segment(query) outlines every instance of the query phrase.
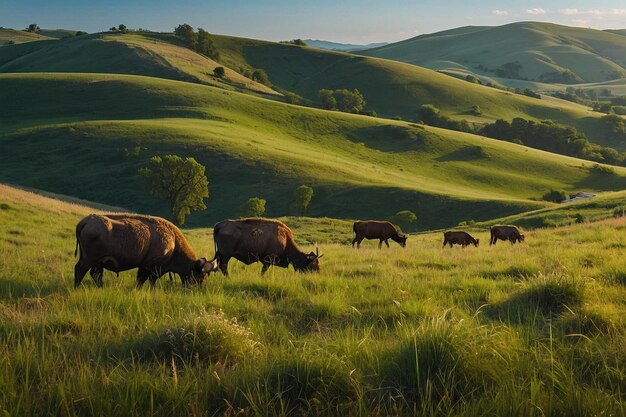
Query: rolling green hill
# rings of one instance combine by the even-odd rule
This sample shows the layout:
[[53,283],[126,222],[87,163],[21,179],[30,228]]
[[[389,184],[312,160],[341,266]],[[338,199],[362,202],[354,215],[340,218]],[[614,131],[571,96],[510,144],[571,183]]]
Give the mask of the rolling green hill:
[[[537,119],[548,118],[575,125],[587,118],[593,119],[596,115],[584,107],[560,100],[538,100],[456,80],[430,70],[392,61],[354,56],[349,54],[248,39],[214,35],[213,39],[220,53],[220,64],[235,71],[227,70],[227,78],[251,90],[267,94],[276,94],[272,89],[249,80],[238,73],[260,68],[267,72],[273,84],[283,90],[296,92],[315,105],[318,91],[323,88],[357,88],[365,95],[369,108],[384,116],[390,117],[399,116],[410,121],[418,118],[417,110],[421,104],[433,103],[450,115],[480,121],[519,116]],[[225,87],[229,86],[212,77],[212,71],[218,64],[187,49],[173,35],[148,33],[114,34],[106,33],[35,44],[15,45],[0,50],[0,72],[69,72],[135,74],[203,83]],[[467,114],[473,105],[479,105],[482,110],[481,118]]]
[[41,34],[28,32],[21,30],[17,30],[0,28],[0,46],[8,45],[25,43],[35,41],[52,39],[51,37],[45,36]]
[[610,32],[584,28],[570,27],[548,23],[528,22],[522,22],[495,27],[465,27],[421,36],[378,48],[362,51],[363,55],[373,56],[406,62],[434,69],[462,69],[471,71],[481,75],[492,75],[505,64],[519,62],[520,66],[515,75],[513,70],[507,78],[527,79],[535,81],[558,82],[558,74],[567,71],[571,72],[571,82],[601,82],[626,77],[626,37]]
[[345,218],[388,217],[405,208],[418,212],[420,229],[449,226],[464,220],[485,220],[548,205],[535,200],[551,188],[581,191],[608,191],[626,188],[626,170],[617,168],[614,175],[595,172],[591,163],[471,135],[393,121],[294,106],[202,85],[137,76],[81,74],[0,74],[0,92],[6,101],[0,117],[0,180],[144,212],[164,214],[166,205],[147,196],[137,172],[152,155],[171,153],[194,157],[206,167],[210,185],[209,209],[190,218],[193,224],[201,224],[236,215],[240,205],[250,197],[259,196],[268,199],[268,216],[289,214],[293,189],[304,182],[313,186],[316,194],[310,209],[311,215]]
[[44,42],[34,42],[17,45],[10,45],[0,50],[0,73],[33,72],[67,72],[133,74],[187,81],[219,86],[225,88],[270,95],[279,95],[275,90],[247,78],[229,68],[225,68],[225,76],[221,80],[215,77],[212,72],[220,64],[187,48],[174,35],[150,33],[133,34],[109,33],[101,33]]

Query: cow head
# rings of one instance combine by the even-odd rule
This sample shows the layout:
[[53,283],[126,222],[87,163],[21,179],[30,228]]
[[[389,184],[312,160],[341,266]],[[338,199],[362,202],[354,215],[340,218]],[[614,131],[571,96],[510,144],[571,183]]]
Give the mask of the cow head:
[[308,254],[304,254],[300,262],[294,262],[294,267],[297,271],[302,272],[319,272],[320,268],[319,263],[319,259],[325,255],[319,255],[319,250],[320,249],[316,248],[316,252],[311,252]]
[[525,236],[524,234],[520,234],[518,240],[522,242],[525,241]]
[[474,239],[474,242],[473,243],[475,247],[478,247],[479,245],[479,239]]
[[212,261],[207,261],[207,259],[203,257],[194,262],[190,276],[191,283],[196,284],[202,284],[203,281],[206,274],[210,274],[212,272],[217,272],[218,268],[218,262],[216,258]]
[[399,233],[399,238],[400,238],[399,242],[400,244],[403,248],[406,247],[406,243],[408,238],[408,235],[401,233]]

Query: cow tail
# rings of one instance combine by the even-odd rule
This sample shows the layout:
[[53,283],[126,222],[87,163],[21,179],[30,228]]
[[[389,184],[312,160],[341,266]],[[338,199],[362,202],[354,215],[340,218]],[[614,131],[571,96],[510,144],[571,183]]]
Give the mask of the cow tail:
[[219,264],[220,260],[220,256],[216,238],[217,234],[217,230],[215,227],[213,231],[214,245],[214,250],[215,254],[213,259],[212,259],[208,262],[212,262],[217,259]]
[[86,223],[82,223],[77,226],[76,233],[76,244],[74,254],[75,258],[78,254],[79,250],[79,237],[80,233],[82,230],[86,225]]

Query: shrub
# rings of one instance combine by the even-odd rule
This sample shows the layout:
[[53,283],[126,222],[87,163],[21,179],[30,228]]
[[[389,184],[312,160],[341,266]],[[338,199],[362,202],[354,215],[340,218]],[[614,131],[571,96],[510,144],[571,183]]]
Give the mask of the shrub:
[[395,224],[406,227],[412,224],[417,220],[417,216],[412,211],[408,210],[403,210],[398,212],[390,218],[390,221]]
[[604,165],[596,164],[594,164],[590,169],[592,172],[600,174],[609,175],[615,175],[615,169],[612,167]]
[[292,92],[288,92],[284,93],[285,102],[291,104],[300,104],[302,101],[302,97]]
[[266,208],[266,200],[258,197],[251,198],[245,203],[240,207],[240,217],[261,217],[265,214]]
[[613,216],[617,218],[618,217],[624,217],[626,214],[626,206],[622,205],[620,206],[618,206],[613,209]]
[[551,190],[542,196],[543,201],[548,201],[558,203],[560,203],[567,199],[567,195],[565,191],[559,190]]
[[223,78],[225,75],[225,71],[224,67],[220,66],[218,67],[216,67],[213,72],[216,78]]
[[185,321],[178,327],[167,328],[161,331],[158,336],[156,346],[153,351],[158,358],[168,360],[174,359],[186,362],[240,362],[247,358],[257,356],[259,352],[259,344],[249,329],[237,323],[236,319],[229,319],[221,310],[216,312],[207,312],[203,310],[197,317]]
[[264,70],[260,69],[255,69],[252,73],[251,78],[252,80],[260,83],[267,86],[271,86],[271,84],[269,78],[267,74]]

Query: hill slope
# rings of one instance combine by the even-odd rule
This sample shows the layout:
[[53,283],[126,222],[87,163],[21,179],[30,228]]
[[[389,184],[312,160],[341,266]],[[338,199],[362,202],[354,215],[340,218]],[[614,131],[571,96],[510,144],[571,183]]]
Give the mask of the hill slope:
[[225,68],[225,78],[219,79],[213,75],[213,69],[222,65],[185,47],[175,36],[168,34],[144,33],[102,33],[63,39],[17,45],[10,45],[0,50],[0,73],[31,72],[70,72],[133,74],[188,81],[218,86],[228,89],[246,90],[251,92],[272,95],[279,95],[273,89],[249,79],[229,68]]
[[508,63],[518,62],[521,66],[515,72],[512,68],[507,78],[518,78],[539,81],[559,82],[567,79],[559,75],[566,71],[572,71],[571,82],[599,82],[626,77],[626,37],[611,32],[582,28],[570,27],[547,23],[529,22],[523,22],[494,27],[465,27],[417,37],[379,48],[362,51],[364,55],[380,57],[414,64],[434,69],[463,69],[486,75],[492,74]]
[[373,43],[365,45],[351,44],[341,43],[323,40],[305,39],[304,42],[309,46],[315,48],[330,50],[340,51],[344,51],[348,52],[358,50],[362,50],[370,48],[380,47],[389,44],[385,42],[377,43]]
[[613,176],[590,170],[591,164],[511,144],[465,134],[366,117],[298,107],[201,85],[136,76],[62,74],[0,75],[0,91],[8,102],[0,116],[0,148],[1,180],[135,210],[165,214],[165,204],[146,196],[137,171],[153,155],[171,153],[194,157],[207,167],[211,193],[208,210],[195,216],[196,224],[234,216],[248,197],[260,196],[267,199],[269,216],[289,214],[293,189],[304,182],[314,186],[316,194],[310,211],[311,215],[347,218],[371,217],[386,218],[405,208],[419,213],[419,228],[445,227],[467,219],[484,220],[546,205],[534,200],[550,189],[610,191],[626,187],[626,171],[618,168]]
[[0,46],[25,43],[34,41],[45,40],[49,40],[53,38],[40,34],[36,33],[28,32],[22,30],[4,29],[3,27],[0,31]]

